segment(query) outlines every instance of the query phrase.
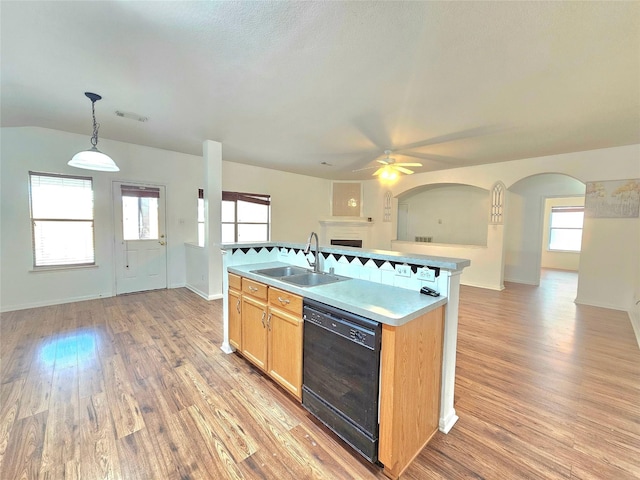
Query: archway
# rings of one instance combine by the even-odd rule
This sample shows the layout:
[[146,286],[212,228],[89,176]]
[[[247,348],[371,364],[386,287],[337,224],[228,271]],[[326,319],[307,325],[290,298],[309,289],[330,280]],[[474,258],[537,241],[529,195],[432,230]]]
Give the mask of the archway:
[[[584,199],[585,187],[584,183],[568,175],[556,173],[543,173],[521,179],[508,188],[507,203],[507,219],[505,227],[505,262],[504,277],[505,281],[535,285],[539,285],[544,245],[543,240],[543,233],[548,222],[548,212],[554,202],[549,200],[562,198],[568,201],[572,198]],[[577,263],[574,268],[577,272]]]

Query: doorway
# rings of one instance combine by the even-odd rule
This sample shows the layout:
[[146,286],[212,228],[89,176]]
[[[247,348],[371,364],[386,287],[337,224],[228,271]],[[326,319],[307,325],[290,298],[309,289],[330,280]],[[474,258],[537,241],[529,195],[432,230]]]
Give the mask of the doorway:
[[113,182],[115,249],[115,261],[116,295],[135,292],[167,288],[167,239],[165,233],[165,187],[161,185],[140,184],[128,182]]

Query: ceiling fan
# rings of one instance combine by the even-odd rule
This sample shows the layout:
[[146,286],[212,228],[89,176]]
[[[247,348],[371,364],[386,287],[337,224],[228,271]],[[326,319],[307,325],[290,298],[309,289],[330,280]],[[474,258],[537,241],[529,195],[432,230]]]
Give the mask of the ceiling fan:
[[384,153],[386,156],[385,158],[375,160],[379,163],[383,165],[383,167],[381,167],[373,173],[373,176],[382,175],[385,171],[389,171],[389,169],[398,171],[405,174],[412,174],[415,172],[407,167],[422,167],[422,163],[414,162],[409,163],[405,162],[396,162],[394,158],[390,157],[392,150],[385,150]]
[[413,162],[409,163],[405,162],[396,162],[395,158],[391,157],[392,151],[390,150],[384,150],[385,157],[377,159],[376,162],[383,165],[381,167],[375,166],[362,168],[354,171],[358,171],[376,168],[378,169],[371,175],[375,176],[379,176],[384,179],[397,179],[398,173],[409,174],[413,174],[414,171],[406,167],[421,167],[423,163]]

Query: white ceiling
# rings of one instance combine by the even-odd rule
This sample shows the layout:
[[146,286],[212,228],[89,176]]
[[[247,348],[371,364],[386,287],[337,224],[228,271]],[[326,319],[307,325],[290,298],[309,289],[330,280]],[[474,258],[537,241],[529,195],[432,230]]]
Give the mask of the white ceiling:
[[[90,101],[82,94],[88,90],[104,96],[95,106],[101,137],[198,155],[205,139],[223,142],[223,159],[333,179],[369,178],[373,170],[351,172],[370,165],[387,148],[420,155],[425,171],[640,143],[640,2],[160,2],[140,1],[52,2],[1,2],[1,126],[37,126],[91,135]],[[115,116],[116,109],[150,117],[146,124]],[[392,155],[399,161],[417,161],[415,157]]]

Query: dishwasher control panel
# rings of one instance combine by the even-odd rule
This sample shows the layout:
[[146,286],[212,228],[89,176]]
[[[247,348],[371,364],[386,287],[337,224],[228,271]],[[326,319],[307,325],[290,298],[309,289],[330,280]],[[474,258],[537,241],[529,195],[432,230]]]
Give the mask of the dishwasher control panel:
[[[343,337],[353,342],[370,349],[374,349],[376,342],[376,330],[368,325],[359,323],[357,319],[347,313],[342,316],[333,311],[323,311],[314,307],[304,306],[303,313],[303,320]],[[377,323],[367,319],[367,322]]]

